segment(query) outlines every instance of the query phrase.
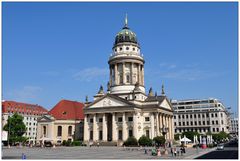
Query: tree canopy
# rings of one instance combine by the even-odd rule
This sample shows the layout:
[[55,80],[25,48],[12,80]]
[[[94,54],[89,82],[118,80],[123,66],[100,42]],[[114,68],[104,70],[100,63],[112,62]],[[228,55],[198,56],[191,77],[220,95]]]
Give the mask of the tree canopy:
[[8,118],[7,123],[3,128],[3,130],[8,131],[9,133],[9,140],[10,144],[14,144],[16,142],[22,142],[26,140],[26,137],[23,137],[23,135],[26,131],[27,130],[25,125],[23,121],[24,117],[16,113],[15,113],[10,117]]

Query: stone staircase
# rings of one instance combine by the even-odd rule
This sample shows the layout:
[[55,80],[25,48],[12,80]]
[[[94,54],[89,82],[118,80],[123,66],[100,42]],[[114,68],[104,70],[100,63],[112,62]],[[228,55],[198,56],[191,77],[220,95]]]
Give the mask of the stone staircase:
[[[119,144],[116,142],[99,142],[99,146],[116,146]],[[95,142],[91,145],[93,146],[97,146],[98,145],[97,142]]]

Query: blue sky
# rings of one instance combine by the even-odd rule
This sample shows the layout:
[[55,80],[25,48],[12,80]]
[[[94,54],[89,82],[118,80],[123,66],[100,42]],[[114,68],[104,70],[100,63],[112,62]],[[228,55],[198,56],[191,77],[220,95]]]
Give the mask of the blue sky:
[[238,69],[238,3],[218,3],[214,2],[198,3],[165,3],[161,2],[143,3],[130,2],[102,3],[79,2],[71,3],[9,3],[3,2],[2,9],[2,93],[3,99],[39,104],[50,110],[61,99],[84,101],[87,94],[92,101],[92,96],[96,94],[101,84],[105,87],[109,78],[108,61],[116,34],[123,27],[125,14],[127,12],[129,26],[137,35],[145,61],[145,80],[146,92],[151,87],[160,94],[162,82],[164,83],[167,96],[171,99],[186,99],[219,98],[227,107],[231,106],[236,113],[238,104]]

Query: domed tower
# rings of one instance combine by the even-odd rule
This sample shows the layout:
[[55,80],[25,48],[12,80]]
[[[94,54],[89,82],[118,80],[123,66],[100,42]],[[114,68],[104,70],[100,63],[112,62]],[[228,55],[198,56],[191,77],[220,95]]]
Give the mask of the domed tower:
[[141,55],[139,42],[138,43],[136,34],[128,28],[127,15],[125,19],[125,24],[121,31],[117,33],[114,44],[112,49],[112,53],[110,57],[108,62],[110,71],[110,92],[113,94],[127,94],[132,93],[134,89],[136,84],[137,84],[139,88],[141,93],[145,94],[144,79],[144,60],[142,55]]

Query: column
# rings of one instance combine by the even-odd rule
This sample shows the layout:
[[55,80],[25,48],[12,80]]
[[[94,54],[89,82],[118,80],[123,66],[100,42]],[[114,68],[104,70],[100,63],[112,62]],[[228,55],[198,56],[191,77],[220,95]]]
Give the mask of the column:
[[152,112],[150,117],[151,131],[151,135],[150,136],[152,140],[154,137],[154,116]]
[[111,87],[112,85],[112,65],[110,65],[110,83],[109,81]]
[[123,72],[122,70],[123,78],[123,83],[124,85],[126,81],[124,80],[126,79],[125,76],[125,63],[122,63],[123,68],[122,66],[122,68]]
[[89,132],[89,128],[87,116],[89,115],[85,114],[84,121],[84,141],[89,141],[89,134],[90,136]]
[[133,84],[133,63],[131,63],[131,84]]
[[142,84],[144,87],[144,65],[142,65]]
[[170,116],[168,114],[167,119],[167,124],[169,129],[168,138],[169,139],[170,139],[171,133],[170,120]]
[[114,79],[115,84],[113,85],[118,85],[118,81],[117,76],[118,75],[117,72],[117,64],[115,64],[114,67],[114,73],[115,79],[114,77],[115,81]]
[[137,68],[138,66],[138,73],[137,71],[138,75],[138,80],[139,84],[141,84],[141,80],[140,71],[140,64],[138,64]]
[[157,130],[156,133],[158,137],[159,135],[159,113],[156,113],[156,118],[157,126]]
[[159,114],[159,118],[160,132],[161,137],[162,135],[162,129],[163,125],[162,118],[162,113]]
[[96,118],[97,120],[96,114],[94,114],[93,119],[93,141],[95,141],[99,140],[98,134],[99,134],[98,128],[97,126],[97,122]]
[[172,133],[172,137],[171,135],[173,141],[174,139],[175,130],[174,127],[174,120],[172,115],[171,119],[171,123]]
[[104,112],[103,116],[102,129],[103,137],[103,141],[107,141],[107,124],[106,119],[106,115]]
[[137,112],[134,112],[133,115],[133,135],[136,139],[140,138],[138,136],[138,127],[137,129],[138,125],[137,116]]
[[117,130],[115,117],[115,113],[112,113],[112,141],[117,141],[117,136],[116,133],[117,135]]
[[123,112],[122,121],[122,133],[123,141],[127,140],[128,136],[127,130],[127,126],[126,121],[125,112]]

